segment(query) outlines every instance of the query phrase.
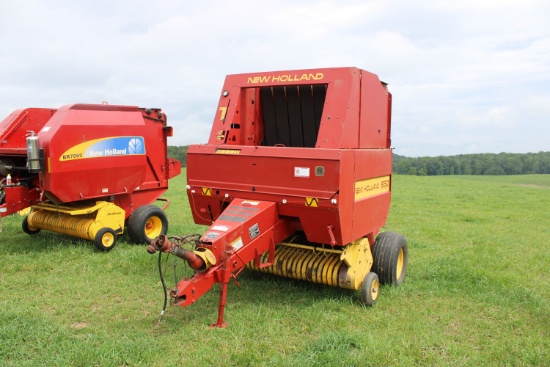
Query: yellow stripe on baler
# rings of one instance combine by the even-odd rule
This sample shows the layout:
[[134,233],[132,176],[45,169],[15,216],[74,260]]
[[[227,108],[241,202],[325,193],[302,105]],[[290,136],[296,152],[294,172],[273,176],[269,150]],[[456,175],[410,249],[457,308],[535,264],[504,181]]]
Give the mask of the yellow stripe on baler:
[[390,192],[390,176],[382,176],[382,177],[360,180],[355,182],[355,201],[357,201],[377,195],[386,192]]

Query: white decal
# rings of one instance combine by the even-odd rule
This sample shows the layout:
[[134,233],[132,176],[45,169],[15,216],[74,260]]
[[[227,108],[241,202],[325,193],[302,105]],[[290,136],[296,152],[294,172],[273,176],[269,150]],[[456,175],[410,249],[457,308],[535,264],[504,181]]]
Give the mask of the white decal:
[[228,228],[230,227],[221,225],[216,225],[211,228],[213,230],[214,230],[226,232],[230,229]]
[[309,178],[310,176],[310,168],[308,167],[295,167],[294,170],[294,177]]
[[243,201],[242,203],[243,205],[247,204],[256,206],[260,204],[259,203],[258,201]]

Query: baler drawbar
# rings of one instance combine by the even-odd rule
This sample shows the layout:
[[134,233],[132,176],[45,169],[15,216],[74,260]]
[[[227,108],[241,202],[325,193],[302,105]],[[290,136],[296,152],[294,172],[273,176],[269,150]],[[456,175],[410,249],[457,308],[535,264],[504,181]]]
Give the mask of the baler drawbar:
[[181,242],[162,235],[150,243],[147,251],[170,253],[185,260],[194,271],[191,277],[183,279],[169,291],[173,305],[190,306],[216,283],[221,284],[217,322],[212,326],[223,327],[228,285],[245,268],[308,281],[361,291],[361,301],[370,306],[377,300],[380,284],[399,285],[404,281],[408,262],[408,247],[404,236],[393,232],[379,232],[386,222],[390,207],[392,155],[390,144],[391,118],[391,95],[376,75],[356,68],[332,68],[232,75],[226,77],[208,143],[189,146],[187,160],[187,192],[195,223],[210,226],[203,236],[187,237],[192,249],[185,249]]

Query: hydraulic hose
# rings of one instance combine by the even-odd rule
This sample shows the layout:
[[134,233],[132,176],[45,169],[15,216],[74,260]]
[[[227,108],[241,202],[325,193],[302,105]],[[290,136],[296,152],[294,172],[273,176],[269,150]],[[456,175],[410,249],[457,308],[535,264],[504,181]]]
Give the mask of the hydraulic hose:
[[[162,236],[154,240],[151,245],[148,246],[147,250],[150,254],[154,254],[157,250],[159,252],[157,264],[158,266],[159,276],[163,290],[164,298],[163,307],[160,314],[158,322],[161,322],[168,304],[168,292],[162,269],[162,253],[161,248],[165,243],[174,249],[179,250],[175,253],[179,253],[182,249],[181,246],[187,243],[195,246],[200,236],[198,233],[180,237],[170,237],[175,243],[171,243],[166,236]],[[176,277],[176,263],[174,263],[174,277]],[[171,251],[167,251],[168,256],[171,254],[176,256],[176,254]],[[177,279],[173,280],[177,282]]]

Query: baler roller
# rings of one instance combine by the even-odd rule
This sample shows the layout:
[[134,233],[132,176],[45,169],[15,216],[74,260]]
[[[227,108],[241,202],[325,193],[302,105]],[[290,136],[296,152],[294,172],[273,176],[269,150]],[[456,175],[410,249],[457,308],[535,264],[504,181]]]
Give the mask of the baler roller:
[[76,217],[67,214],[45,211],[36,211],[29,214],[27,220],[30,227],[43,229],[54,232],[68,235],[88,240],[94,240],[95,234],[90,229],[95,221],[95,215],[89,214]]
[[[248,262],[247,267],[254,270],[300,280],[344,288],[358,290],[363,279],[370,269],[372,262],[372,257],[368,243],[365,248],[365,241],[357,241],[347,246],[360,248],[361,258],[358,265],[363,268],[358,269],[345,251],[290,243],[281,243],[277,245],[272,266],[255,266],[254,261]],[[261,263],[266,263],[270,254],[266,253],[261,256]]]

